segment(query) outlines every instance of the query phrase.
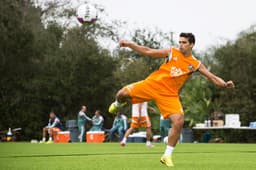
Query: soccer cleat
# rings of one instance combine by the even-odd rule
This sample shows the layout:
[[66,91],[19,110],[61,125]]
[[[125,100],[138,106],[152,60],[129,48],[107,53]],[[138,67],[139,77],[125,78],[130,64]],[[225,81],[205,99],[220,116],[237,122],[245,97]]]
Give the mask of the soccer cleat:
[[110,112],[108,113],[112,113],[112,114],[116,112],[126,105],[128,103],[124,102],[126,103],[116,104],[116,102],[113,102],[110,106],[108,111]]
[[170,156],[167,156],[163,155],[160,160],[161,163],[166,165],[168,167],[174,167],[174,163],[173,165],[171,154]]
[[47,140],[49,141],[45,142],[45,144],[51,144],[55,143],[51,140]]
[[126,145],[126,143],[124,142],[120,142],[120,146],[125,147]]
[[150,148],[154,147],[155,146],[151,143],[147,143],[146,146]]
[[43,144],[47,142],[43,141],[42,139],[39,143],[39,144]]

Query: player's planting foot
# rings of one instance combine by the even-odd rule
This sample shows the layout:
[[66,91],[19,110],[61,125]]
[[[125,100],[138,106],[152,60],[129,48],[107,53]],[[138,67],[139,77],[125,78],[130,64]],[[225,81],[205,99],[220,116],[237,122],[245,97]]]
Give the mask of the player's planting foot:
[[160,160],[161,163],[166,165],[168,167],[174,167],[174,163],[173,165],[171,154],[170,156],[167,156],[163,155]]
[[155,146],[151,143],[146,143],[146,146],[152,148],[150,147],[154,147]]
[[125,147],[126,145],[126,143],[124,142],[120,142],[120,146]]
[[119,103],[116,101],[112,103],[109,108],[109,113],[113,113],[111,114],[115,113],[127,104],[126,102],[124,103]]

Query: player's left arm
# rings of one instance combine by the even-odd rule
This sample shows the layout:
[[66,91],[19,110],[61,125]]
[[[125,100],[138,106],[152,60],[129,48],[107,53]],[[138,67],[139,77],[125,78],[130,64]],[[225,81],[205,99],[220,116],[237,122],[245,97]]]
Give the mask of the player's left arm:
[[52,128],[56,126],[56,125],[61,121],[57,118],[56,117],[52,125],[49,126],[49,128]]
[[235,86],[233,82],[233,81],[230,80],[226,82],[227,81],[225,81],[221,78],[217,76],[212,73],[201,63],[199,67],[199,72],[209,79],[211,81],[216,85],[222,87],[230,88],[234,88]]
[[100,125],[104,120],[102,116],[99,118],[99,121],[94,123],[94,125]]
[[145,56],[148,56],[156,58],[166,58],[168,55],[169,57],[170,49],[155,49],[140,45],[136,44],[137,43],[127,41],[125,40],[121,40],[119,43],[120,46],[123,47],[128,47],[133,50]]
[[85,114],[84,113],[84,118],[85,116],[86,120],[91,121],[93,120]]

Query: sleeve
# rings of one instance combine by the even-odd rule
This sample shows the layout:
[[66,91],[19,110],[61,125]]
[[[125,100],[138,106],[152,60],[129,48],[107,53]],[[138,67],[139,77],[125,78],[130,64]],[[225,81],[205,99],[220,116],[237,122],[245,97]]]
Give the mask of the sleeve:
[[95,120],[95,116],[93,116],[92,119],[92,124],[94,125],[96,123]]
[[82,118],[83,117],[88,120],[91,121],[92,119],[86,115],[87,114],[83,112],[79,112],[79,114]]
[[191,71],[195,72],[198,71],[199,68],[201,64],[201,61],[197,59],[193,56],[192,57],[192,58],[190,62],[191,66],[191,68],[190,66]]
[[61,121],[57,118],[56,117],[52,125],[49,126],[49,128],[52,128],[56,126],[56,125]]
[[87,120],[91,121],[92,119],[85,114],[84,116]]
[[115,126],[117,119],[115,117],[112,127],[114,127]]
[[166,62],[167,64],[170,60],[171,62],[172,56],[172,51],[173,47],[171,47],[169,51],[169,55],[167,56],[166,57]]
[[98,122],[94,122],[94,125],[100,125],[104,120],[102,116],[101,115]]
[[48,123],[48,127],[50,127],[51,126],[50,119],[49,119]]

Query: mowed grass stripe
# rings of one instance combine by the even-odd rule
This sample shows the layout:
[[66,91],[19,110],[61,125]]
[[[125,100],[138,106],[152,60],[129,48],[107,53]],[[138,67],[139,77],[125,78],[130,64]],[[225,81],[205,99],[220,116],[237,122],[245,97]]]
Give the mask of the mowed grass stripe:
[[[149,148],[145,147],[145,144],[129,143],[126,147],[122,148],[116,143],[90,144],[85,143],[55,144],[49,145],[41,144],[19,143],[0,143],[0,169],[9,170],[46,170],[70,170],[74,169],[81,170],[97,170],[145,170],[170,169],[160,164],[159,160],[165,148],[165,144],[158,144],[153,148]],[[199,144],[179,144],[175,150],[173,158],[175,165],[172,169],[179,170],[256,170],[256,144]]]

